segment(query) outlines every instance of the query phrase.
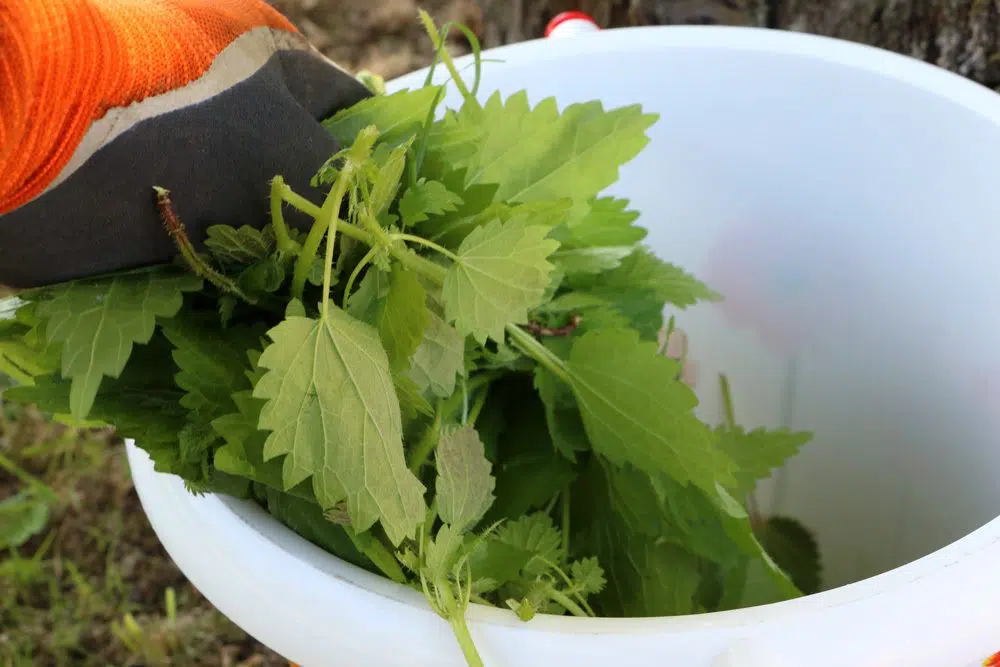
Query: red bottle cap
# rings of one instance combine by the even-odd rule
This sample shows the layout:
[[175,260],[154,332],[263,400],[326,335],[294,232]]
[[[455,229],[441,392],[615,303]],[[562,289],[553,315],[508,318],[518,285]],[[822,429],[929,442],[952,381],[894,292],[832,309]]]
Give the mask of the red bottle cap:
[[546,38],[551,36],[552,32],[561,25],[570,21],[582,20],[591,24],[599,28],[595,20],[586,13],[579,11],[567,11],[559,14],[552,18],[546,27],[544,34]]

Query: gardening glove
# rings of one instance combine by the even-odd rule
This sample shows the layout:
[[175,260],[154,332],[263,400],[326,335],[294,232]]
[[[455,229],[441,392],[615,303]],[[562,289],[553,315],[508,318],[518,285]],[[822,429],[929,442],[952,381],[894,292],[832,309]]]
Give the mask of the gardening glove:
[[0,285],[33,287],[171,261],[177,251],[159,219],[153,185],[171,190],[175,210],[197,247],[207,226],[215,224],[263,226],[267,221],[269,181],[279,173],[294,189],[309,194],[312,174],[340,147],[318,121],[370,95],[366,87],[314,49],[284,16],[261,0],[0,0]]

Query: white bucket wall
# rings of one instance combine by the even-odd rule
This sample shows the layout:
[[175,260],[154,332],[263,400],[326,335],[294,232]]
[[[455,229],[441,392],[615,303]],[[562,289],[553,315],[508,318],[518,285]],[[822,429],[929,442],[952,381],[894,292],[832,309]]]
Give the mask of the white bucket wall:
[[[730,375],[739,419],[749,425],[790,425],[816,431],[816,442],[793,461],[783,482],[764,489],[765,505],[801,518],[817,531],[829,567],[827,584],[839,584],[920,559],[874,578],[795,601],[726,613],[668,619],[582,619],[541,617],[523,625],[505,611],[478,607],[469,611],[471,629],[488,667],[597,666],[778,667],[807,664],[817,667],[972,667],[1000,648],[1000,545],[1000,449],[997,445],[1000,319],[993,297],[1000,273],[994,260],[1000,245],[1000,102],[995,94],[940,70],[874,49],[803,35],[734,28],[638,28],[521,45],[491,51],[482,91],[528,89],[532,102],[555,94],[561,105],[600,97],[609,106],[638,103],[662,116],[643,155],[625,168],[612,193],[632,198],[655,250],[731,295],[727,305],[699,307],[680,315],[697,363],[704,418],[719,418],[715,373]],[[446,623],[431,613],[418,594],[345,564],[298,538],[254,506],[225,498],[189,496],[177,478],[154,473],[148,459],[130,444],[129,457],[144,508],[166,549],[198,589],[245,630],[303,667],[460,667],[464,664]],[[390,90],[421,85],[422,71],[390,83]]]

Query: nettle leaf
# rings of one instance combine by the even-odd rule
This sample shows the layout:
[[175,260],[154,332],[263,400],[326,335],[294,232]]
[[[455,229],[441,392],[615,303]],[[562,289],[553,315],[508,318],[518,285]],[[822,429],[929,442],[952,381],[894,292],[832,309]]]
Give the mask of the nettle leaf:
[[525,454],[504,463],[497,468],[495,489],[496,499],[491,507],[487,519],[492,520],[520,517],[534,510],[541,510],[561,490],[574,479],[575,473],[571,463],[555,452],[533,454]]
[[398,190],[401,177],[406,164],[407,152],[412,141],[409,140],[403,144],[392,149],[381,163],[373,181],[372,186],[366,198],[365,204],[370,215],[377,216],[381,214],[394,199]]
[[389,358],[391,369],[402,372],[410,367],[410,360],[420,345],[424,337],[424,333],[430,322],[430,312],[426,305],[426,292],[418,277],[414,273],[407,271],[397,264],[393,268],[389,276],[388,288],[384,297],[376,302],[375,325]]
[[446,429],[440,439],[435,456],[438,474],[436,488],[436,495],[439,515],[443,521],[460,531],[468,531],[488,512],[494,498],[495,480],[491,473],[491,464],[485,455],[484,445],[473,426],[467,425],[460,428]]
[[643,114],[639,104],[606,111],[599,101],[570,105],[560,114],[555,98],[546,99],[531,109],[526,92],[521,91],[502,101],[499,92],[490,97],[479,114],[456,118],[456,125],[475,123],[482,129],[476,138],[475,149],[467,154],[457,152],[453,167],[468,167],[467,183],[501,183],[496,196],[499,200],[524,201],[540,201],[567,198],[586,201],[617,181],[619,167],[634,158],[649,142],[645,132],[657,119],[656,114]]
[[657,257],[648,248],[640,247],[623,259],[618,267],[595,276],[585,276],[573,281],[574,287],[586,289],[592,293],[612,299],[624,292],[647,294],[658,302],[658,310],[662,311],[664,304],[668,303],[680,308],[690,306],[702,301],[716,301],[722,297],[699,280],[681,268]]
[[378,127],[380,140],[387,142],[394,142],[408,138],[415,125],[422,125],[430,109],[441,89],[437,86],[428,86],[412,90],[404,90],[389,95],[367,98],[338,112],[333,116],[323,122],[323,127],[345,146],[352,144],[360,131],[371,125]]
[[500,542],[532,554],[532,559],[524,568],[525,573],[532,575],[543,574],[550,569],[547,563],[558,563],[560,559],[562,536],[548,515],[543,512],[537,512],[502,524],[497,531],[494,539]]
[[602,591],[607,582],[604,573],[603,569],[600,565],[598,559],[594,557],[589,557],[573,562],[570,566],[570,575],[576,589],[585,595],[596,595]]
[[443,183],[433,180],[419,179],[416,184],[410,186],[401,198],[399,204],[399,211],[404,226],[411,227],[427,220],[432,215],[439,215],[456,211],[463,202],[461,197],[447,188]]
[[[550,201],[530,202],[514,204],[497,201],[474,213],[466,216],[442,216],[421,224],[418,229],[430,240],[451,249],[458,249],[473,230],[492,223],[517,223],[527,227],[536,226],[545,226],[553,230],[570,218],[573,202],[568,199]],[[471,185],[469,191],[485,186]],[[554,236],[550,232],[550,237],[556,240]]]
[[358,287],[350,296],[347,303],[347,312],[353,317],[364,322],[375,325],[380,303],[388,295],[390,280],[389,272],[377,268],[373,266],[368,268]]
[[428,579],[440,585],[445,584],[448,580],[463,550],[464,538],[462,531],[455,526],[446,523],[439,528],[433,539],[428,542],[424,554],[424,572]]
[[550,228],[543,226],[525,226],[516,222],[503,223],[495,222],[471,231],[457,251],[457,259],[447,271],[443,287],[443,297],[446,316],[463,336],[470,335],[482,345],[489,338],[502,342],[507,323],[525,321],[529,310],[539,303],[548,284],[552,266],[546,259],[559,245],[546,237]]
[[556,451],[570,461],[576,461],[576,453],[590,450],[590,445],[582,419],[571,389],[544,367],[538,365],[533,372],[534,385],[544,405],[546,419],[551,440]]
[[699,488],[679,483],[665,475],[650,476],[627,465],[620,468],[604,465],[611,505],[631,532],[667,541],[727,568],[736,566],[745,555],[757,556],[758,546],[750,537],[750,527],[745,516],[733,516],[718,502]]
[[213,225],[206,229],[205,247],[210,251],[213,257],[223,264],[250,264],[257,260],[264,259],[273,251],[276,241],[273,228],[269,225],[261,229],[249,226],[234,227],[229,225]]
[[715,430],[718,437],[717,446],[733,460],[736,466],[734,471],[735,485],[731,487],[735,494],[742,495],[753,491],[758,481],[765,478],[796,454],[811,438],[813,434],[806,432],[795,432],[788,429],[771,430],[760,428],[748,432],[740,427],[732,428],[720,427]]
[[350,563],[369,570],[373,569],[372,563],[358,551],[344,527],[327,520],[323,512],[317,504],[271,488],[267,488],[264,495],[268,511],[282,522],[292,528],[296,533],[330,553]]
[[649,617],[683,615],[698,612],[696,595],[701,582],[701,571],[699,559],[681,547],[646,536],[625,531],[616,531],[612,525],[600,532],[602,547],[597,554],[614,585],[605,589],[601,599],[605,611],[628,617]]
[[818,593],[821,588],[821,575],[822,571],[819,547],[812,533],[799,522],[788,517],[770,517],[756,532],[764,549],[789,576],[793,582],[806,595]]
[[575,248],[557,251],[553,254],[551,259],[558,269],[568,276],[576,274],[598,274],[618,267],[624,258],[628,257],[635,249],[631,246],[607,246],[603,247]]
[[172,358],[180,370],[176,375],[176,385],[185,391],[185,396],[181,400],[181,405],[204,419],[210,420],[235,410],[232,394],[251,387],[245,372],[249,369],[246,357],[246,350],[254,346],[260,332],[249,329],[231,327],[225,330],[217,328],[211,320],[201,320],[185,313],[162,324],[162,331],[173,347]]
[[413,354],[410,367],[407,373],[421,391],[428,391],[441,398],[447,398],[455,392],[456,378],[464,370],[464,340],[458,331],[432,310],[427,310],[428,318],[423,339]]
[[577,399],[587,434],[593,449],[617,465],[629,463],[646,472],[668,474],[682,483],[690,482],[713,493],[717,482],[733,483],[733,465],[730,459],[714,446],[713,433],[693,413],[698,400],[689,387],[679,380],[680,365],[676,360],[659,354],[655,343],[640,341],[638,334],[630,330],[589,331],[575,342],[568,363],[574,393]]
[[152,338],[158,318],[172,318],[182,306],[184,292],[197,291],[202,287],[202,280],[192,275],[163,271],[145,271],[100,279],[68,283],[60,288],[51,299],[38,304],[38,316],[47,322],[46,335],[49,340],[62,343],[62,376],[73,379],[70,394],[70,409],[74,418],[83,419],[89,414],[104,377],[118,377],[124,369],[135,344],[147,343]]
[[259,366],[267,371],[254,388],[254,396],[266,400],[261,413],[259,427],[270,431],[264,450],[265,460],[286,454],[283,464],[284,487],[288,489],[312,476],[314,493],[322,509],[331,509],[345,499],[353,530],[360,533],[379,521],[394,545],[415,534],[416,526],[425,519],[424,487],[405,465],[400,408],[387,359],[376,330],[336,308],[331,308],[326,320],[290,317],[267,333],[272,341],[259,358]]
[[569,223],[558,238],[566,248],[608,247],[615,246],[633,246],[645,239],[648,233],[646,229],[634,225],[641,215],[636,211],[628,210],[629,200],[610,197],[605,197],[592,200],[586,213],[578,219]]

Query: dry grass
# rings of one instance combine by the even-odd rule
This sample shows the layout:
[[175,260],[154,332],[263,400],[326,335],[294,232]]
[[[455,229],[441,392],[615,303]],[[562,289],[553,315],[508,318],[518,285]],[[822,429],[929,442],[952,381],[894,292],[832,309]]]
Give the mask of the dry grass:
[[143,514],[131,482],[122,443],[110,431],[77,431],[52,423],[37,411],[7,404],[0,413],[0,499],[28,491],[35,502],[47,505],[50,517],[43,531],[15,550],[0,554],[0,664],[4,667],[121,666],[264,667],[288,664],[251,639],[216,611],[184,578],[165,553]]

